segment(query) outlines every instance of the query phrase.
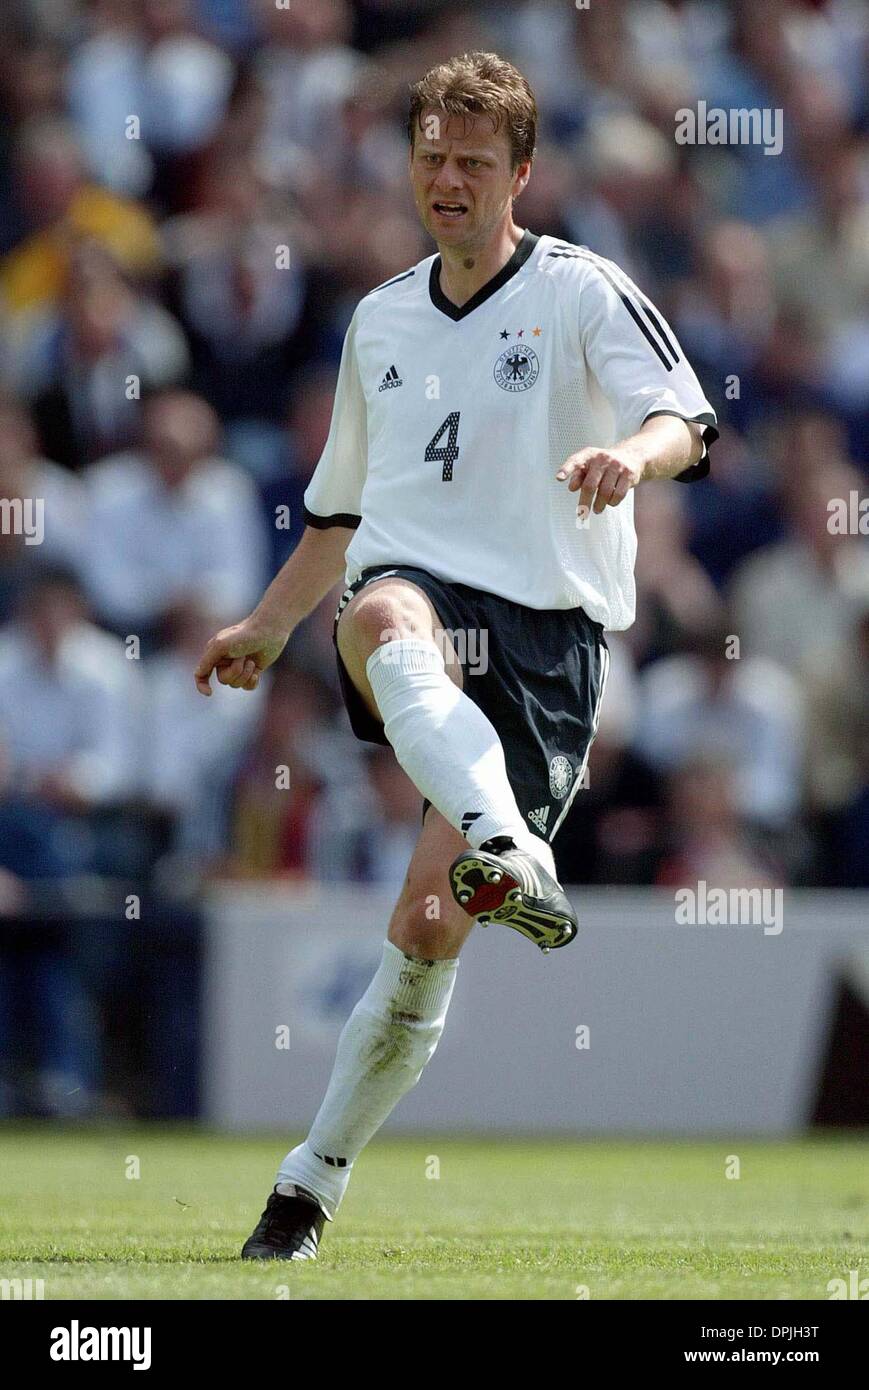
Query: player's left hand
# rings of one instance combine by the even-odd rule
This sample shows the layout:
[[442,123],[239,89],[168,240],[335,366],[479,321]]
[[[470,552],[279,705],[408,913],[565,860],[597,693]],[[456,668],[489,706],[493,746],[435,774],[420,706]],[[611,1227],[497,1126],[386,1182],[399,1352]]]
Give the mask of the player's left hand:
[[638,462],[630,460],[621,451],[591,446],[580,450],[568,458],[556,475],[558,481],[568,481],[568,490],[580,493],[577,511],[580,517],[588,516],[592,512],[599,514],[608,506],[617,506],[642,477],[642,469]]

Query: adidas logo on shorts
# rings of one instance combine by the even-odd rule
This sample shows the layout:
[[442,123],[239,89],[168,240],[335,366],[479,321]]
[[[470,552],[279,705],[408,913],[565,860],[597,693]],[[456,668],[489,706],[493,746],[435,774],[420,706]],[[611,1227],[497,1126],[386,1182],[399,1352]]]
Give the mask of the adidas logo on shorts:
[[403,383],[403,379],[399,377],[397,370],[393,363],[385,374],[377,391],[382,392],[388,389],[400,387]]
[[528,813],[528,819],[545,835],[547,831],[547,824],[550,807],[546,805]]

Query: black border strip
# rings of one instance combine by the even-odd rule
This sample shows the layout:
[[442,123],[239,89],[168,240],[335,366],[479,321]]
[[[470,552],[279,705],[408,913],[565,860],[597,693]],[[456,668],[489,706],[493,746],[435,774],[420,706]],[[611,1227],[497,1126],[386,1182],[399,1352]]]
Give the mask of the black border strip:
[[709,475],[710,471],[709,449],[720,436],[713,416],[709,411],[690,417],[684,416],[675,410],[661,409],[650,412],[643,421],[660,416],[672,416],[683,420],[687,423],[697,423],[704,426],[702,436],[705,448],[703,456],[694,464],[673,477],[673,481],[688,483],[699,481]]
[[313,513],[305,506],[303,510],[305,523],[313,528],[321,530],[329,529],[333,527],[345,527],[349,529],[356,529],[361,523],[361,517],[353,514],[338,513],[323,517]]
[[526,229],[510,260],[463,305],[458,306],[448,299],[440,287],[441,256],[437,255],[432,263],[429,280],[430,297],[434,306],[454,321],[459,321],[475,310],[513,277],[528,260],[541,238]]

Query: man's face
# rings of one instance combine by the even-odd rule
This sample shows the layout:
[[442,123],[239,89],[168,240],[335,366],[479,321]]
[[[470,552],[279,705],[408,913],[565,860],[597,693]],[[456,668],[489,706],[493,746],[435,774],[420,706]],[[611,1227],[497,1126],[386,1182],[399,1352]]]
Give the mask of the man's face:
[[422,114],[410,156],[410,173],[416,206],[424,226],[438,244],[478,250],[487,243],[510,209],[510,201],[526,186],[531,166],[528,160],[512,171],[509,138],[504,126],[497,130],[491,117],[461,118],[430,110]]
[[206,410],[200,403],[169,398],[152,402],[146,409],[144,417],[144,443],[152,464],[165,486],[171,488],[182,484],[196,465],[208,452],[213,442],[209,434],[210,423]]
[[32,634],[40,648],[49,655],[54,654],[69,631],[84,619],[85,614],[84,605],[76,589],[62,582],[44,585],[32,595],[26,614],[26,620]]

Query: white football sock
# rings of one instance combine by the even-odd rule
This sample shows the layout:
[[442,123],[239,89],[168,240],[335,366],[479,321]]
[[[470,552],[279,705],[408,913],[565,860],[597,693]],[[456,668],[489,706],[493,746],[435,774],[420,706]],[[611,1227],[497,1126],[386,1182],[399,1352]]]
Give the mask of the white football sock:
[[403,638],[380,645],[369,658],[365,668],[389,740],[403,769],[421,792],[474,849],[493,837],[506,834],[548,868],[552,858],[548,846],[525,825],[508,779],[503,749],[495,728],[485,714],[447,675],[443,656],[433,642],[416,638]]
[[316,1196],[331,1220],[346,1191],[353,1161],[389,1115],[399,1100],[416,1082],[434,1052],[442,1032],[458,968],[458,959],[426,961],[410,957],[386,940],[379,969],[342,1030],[330,1082],[307,1139],[286,1155],[278,1174],[278,1191],[290,1195],[295,1184]]

